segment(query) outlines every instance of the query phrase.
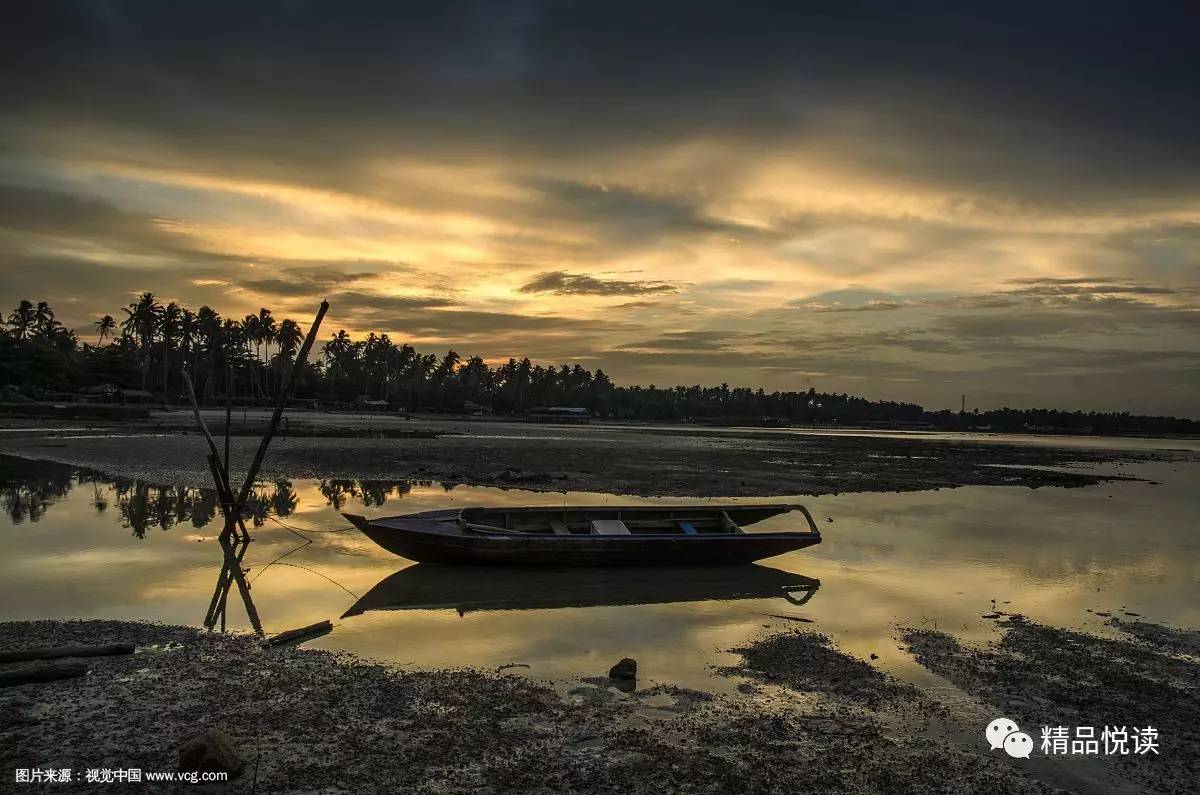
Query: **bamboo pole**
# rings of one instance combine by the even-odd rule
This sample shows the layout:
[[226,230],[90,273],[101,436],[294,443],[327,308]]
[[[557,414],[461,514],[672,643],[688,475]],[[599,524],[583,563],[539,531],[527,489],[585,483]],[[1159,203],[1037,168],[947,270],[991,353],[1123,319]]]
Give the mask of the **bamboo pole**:
[[285,383],[281,388],[273,415],[258,449],[248,471],[237,501],[238,506],[243,506],[248,498],[259,469],[281,418],[297,376],[302,370],[318,333],[320,325],[329,307],[328,301],[322,301],[314,321],[308,333]]
[[248,541],[250,537],[242,519],[240,509],[235,512],[227,470],[221,467],[217,454],[216,442],[201,414],[191,378],[186,370],[181,370],[195,418],[207,442],[210,452],[207,458],[221,504],[225,523],[221,536],[223,538],[232,533],[234,524],[240,527],[243,541]]
[[186,369],[181,368],[181,374],[187,389],[194,416],[208,444],[211,453],[215,456],[217,453],[216,443],[201,414],[194,390],[193,384],[189,374]]
[[231,370],[227,361],[226,372],[226,390],[224,437],[224,460],[223,465],[224,471],[228,472],[230,467],[230,448],[232,401],[232,379]]

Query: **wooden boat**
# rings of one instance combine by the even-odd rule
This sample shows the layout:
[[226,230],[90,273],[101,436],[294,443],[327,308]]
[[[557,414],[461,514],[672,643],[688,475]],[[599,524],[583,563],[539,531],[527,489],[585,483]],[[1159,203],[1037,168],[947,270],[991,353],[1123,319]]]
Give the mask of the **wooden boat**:
[[423,610],[454,609],[461,615],[475,611],[577,608],[776,598],[781,597],[797,607],[809,601],[820,586],[819,580],[757,564],[745,566],[649,567],[545,567],[532,578],[527,567],[487,566],[445,566],[417,563],[387,576],[366,593],[344,614],[343,618],[379,610]]
[[[743,564],[821,543],[820,531],[804,506],[789,504],[722,504],[718,505],[670,505],[574,507],[469,508],[430,511],[411,515],[371,519],[349,513],[344,516],[381,547],[412,561],[445,564],[489,564],[559,566],[605,566]],[[802,512],[809,529],[799,532],[743,532],[743,527],[794,510]]]

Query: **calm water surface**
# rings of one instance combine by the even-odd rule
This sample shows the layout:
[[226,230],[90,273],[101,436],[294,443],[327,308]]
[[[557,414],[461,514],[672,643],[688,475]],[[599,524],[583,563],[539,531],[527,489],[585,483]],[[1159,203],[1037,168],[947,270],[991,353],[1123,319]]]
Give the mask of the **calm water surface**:
[[[831,635],[842,647],[914,682],[926,677],[894,640],[897,626],[935,626],[969,639],[993,638],[992,606],[1047,622],[1105,633],[1104,619],[1087,610],[1134,614],[1182,627],[1200,625],[1200,464],[1182,462],[1110,466],[1111,471],[1155,482],[1117,482],[1084,489],[977,487],[908,493],[772,498],[806,503],[822,525],[823,545],[771,559],[745,573],[730,569],[701,582],[662,571],[633,576],[581,571],[579,585],[532,571],[487,576],[418,566],[383,551],[340,519],[339,510],[385,515],[472,504],[548,505],[657,502],[650,499],[588,493],[551,494],[414,482],[296,481],[262,485],[257,492],[254,537],[243,558],[251,605],[233,587],[215,627],[250,631],[252,610],[268,634],[332,618],[335,631],[309,646],[351,651],[413,667],[526,665],[533,676],[563,678],[599,675],[621,656],[637,658],[641,683],[665,682],[720,689],[730,686],[712,668],[737,659],[726,651],[771,628],[810,627]],[[10,619],[65,617],[140,619],[204,626],[223,567],[215,497],[211,491],[113,479],[65,467],[0,457],[0,617]],[[787,530],[799,520],[783,515],[754,526],[752,530]],[[778,594],[780,583],[794,586],[796,605]],[[806,617],[812,624],[792,623],[771,614]]]

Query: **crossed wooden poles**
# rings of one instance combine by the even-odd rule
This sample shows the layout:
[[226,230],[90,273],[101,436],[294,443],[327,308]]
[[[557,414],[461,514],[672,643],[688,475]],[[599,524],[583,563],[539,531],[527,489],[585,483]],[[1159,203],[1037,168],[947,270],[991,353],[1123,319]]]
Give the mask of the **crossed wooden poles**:
[[262,624],[250,594],[250,586],[241,565],[249,545],[236,538],[228,539],[221,538],[219,542],[224,556],[223,564],[219,574],[217,583],[204,620],[204,626],[211,631],[220,621],[220,631],[225,632],[226,607],[227,599],[232,586],[236,585],[254,632],[261,637],[265,634]]

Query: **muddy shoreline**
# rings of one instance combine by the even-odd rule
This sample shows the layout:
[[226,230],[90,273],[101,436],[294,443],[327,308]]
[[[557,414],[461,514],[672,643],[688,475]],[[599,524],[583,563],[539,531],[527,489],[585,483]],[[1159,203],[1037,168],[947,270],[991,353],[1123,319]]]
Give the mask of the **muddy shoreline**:
[[[988,648],[967,647],[946,633],[897,630],[916,659],[966,693],[978,710],[894,680],[810,630],[775,627],[738,650],[742,662],[719,672],[745,681],[731,697],[666,685],[622,691],[603,675],[552,683],[513,673],[467,669],[406,671],[343,654],[291,648],[265,649],[254,636],[210,633],[184,627],[117,621],[0,622],[0,650],[42,645],[123,641],[138,645],[134,655],[90,659],[84,678],[12,687],[0,692],[0,765],[6,777],[19,768],[71,768],[79,778],[88,768],[180,770],[179,748],[195,734],[216,727],[229,737],[243,764],[239,773],[218,791],[365,790],[527,792],[731,791],[796,792],[1185,792],[1199,755],[1187,724],[1196,705],[1197,662],[1176,652],[1180,637],[1193,641],[1196,634],[1139,622],[1114,640],[1014,620],[1004,623],[1001,637]],[[1161,726],[1163,755],[1075,760],[1043,756],[1020,761],[989,749],[981,733],[991,712],[1001,708],[1025,726],[1047,721],[1101,719],[1105,703]],[[1067,644],[1074,696],[1047,667]],[[1170,691],[1148,701],[1149,686],[1171,681]],[[1116,665],[1134,665],[1133,676],[1114,676]]]
[[[409,423],[368,419],[356,425],[309,428],[297,423],[296,433],[274,440],[262,471],[263,480],[316,479],[412,480],[545,491],[582,491],[651,496],[762,496],[877,491],[906,491],[974,485],[1047,486],[1079,487],[1122,478],[1118,469],[1126,463],[1154,460],[1194,460],[1198,454],[1182,451],[1135,451],[895,438],[819,436],[764,432],[740,434],[719,431],[589,427],[532,426],[507,423]],[[203,437],[183,430],[184,416],[162,421],[90,427],[63,425],[10,426],[0,439],[0,454],[61,462],[119,476],[167,484],[196,485],[208,482]],[[251,458],[259,440],[243,429],[236,429],[231,444],[235,472]],[[1095,464],[1112,465],[1108,474],[1050,469]],[[363,435],[373,424],[380,424],[379,438]]]

